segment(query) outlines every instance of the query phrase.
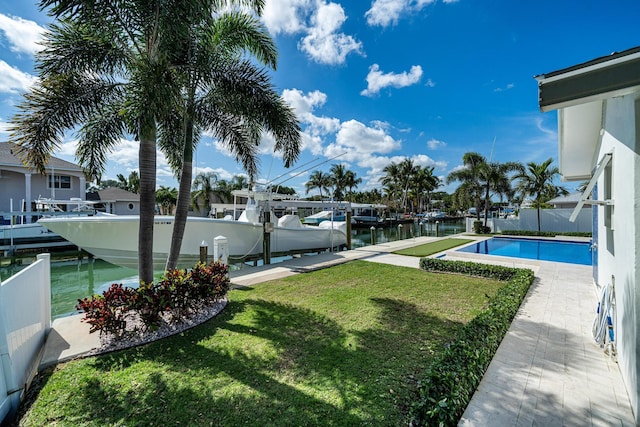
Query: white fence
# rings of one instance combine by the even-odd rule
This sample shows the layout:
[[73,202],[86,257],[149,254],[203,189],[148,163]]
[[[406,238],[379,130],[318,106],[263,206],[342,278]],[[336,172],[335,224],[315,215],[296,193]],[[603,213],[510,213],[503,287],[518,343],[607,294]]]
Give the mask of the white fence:
[[0,424],[9,415],[16,411],[27,385],[36,373],[41,350],[51,325],[50,278],[50,254],[41,254],[35,263],[0,284]]
[[[592,213],[591,209],[582,209],[574,223],[568,221],[574,209],[540,209],[540,230],[554,232],[592,232]],[[513,230],[538,231],[537,209],[521,209],[519,213],[519,217],[515,219],[489,219],[486,224],[491,228],[492,232],[501,232],[507,230]],[[466,232],[473,232],[473,222],[477,219],[473,218],[467,218],[466,227]]]

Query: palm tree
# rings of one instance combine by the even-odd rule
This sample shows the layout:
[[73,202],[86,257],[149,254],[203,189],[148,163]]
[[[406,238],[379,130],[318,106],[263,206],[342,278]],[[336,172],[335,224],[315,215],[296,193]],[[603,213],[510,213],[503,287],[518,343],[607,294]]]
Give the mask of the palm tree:
[[485,157],[478,153],[474,152],[468,152],[463,155],[463,168],[454,171],[449,174],[446,179],[447,185],[458,180],[461,184],[455,192],[463,192],[465,195],[458,194],[457,200],[465,199],[472,200],[476,209],[477,220],[480,219],[482,193],[481,178],[481,171],[486,163]]
[[393,203],[394,207],[398,208],[397,207],[399,196],[399,194],[402,194],[402,189],[400,172],[399,165],[394,162],[392,162],[383,169],[383,171],[385,174],[380,180],[383,186],[383,190],[387,197],[389,204]]
[[230,183],[232,190],[240,190],[246,188],[250,185],[250,181],[246,176],[242,175],[234,175]]
[[178,192],[177,188],[171,188],[164,186],[160,186],[158,190],[156,191],[155,196],[156,203],[158,204],[160,215],[171,215],[173,209],[177,202]]
[[356,177],[356,175],[353,171],[349,170],[345,173],[345,184],[346,186],[349,190],[349,202],[352,202],[353,192],[353,188],[357,188],[357,187],[361,182],[362,184],[362,178],[358,177]]
[[230,203],[232,200],[232,192],[234,189],[232,185],[229,181],[223,180],[218,180],[213,190],[213,196],[223,203]]
[[123,0],[114,5],[111,1],[55,0],[40,0],[40,9],[50,8],[48,13],[56,20],[47,33],[43,48],[37,56],[38,81],[25,96],[13,121],[11,141],[20,145],[19,156],[42,173],[51,152],[59,146],[66,131],[78,128],[78,145],[76,156],[90,178],[99,179],[104,170],[107,156],[121,140],[131,134],[139,141],[140,205],[140,218],[138,242],[140,281],[150,283],[153,279],[153,226],[156,179],[156,137],[159,125],[177,105],[181,86],[177,80],[176,66],[182,63],[184,34],[197,22],[201,22],[212,14],[213,0],[184,0],[179,7],[169,7],[161,0]]
[[334,190],[333,195],[334,201],[342,201],[344,198],[344,191],[347,187],[347,173],[346,167],[342,164],[335,164],[330,167],[331,179],[331,183]]
[[310,191],[314,189],[318,189],[320,194],[320,199],[322,199],[322,191],[325,190],[328,194],[331,184],[331,176],[328,174],[326,174],[319,170],[316,170],[310,174],[309,179],[305,184],[306,194]]
[[117,174],[118,184],[119,187],[127,191],[138,194],[140,185],[140,179],[137,171],[132,171],[126,179],[123,174]]
[[192,187],[194,191],[191,194],[192,205],[197,209],[199,209],[199,201],[202,200],[205,207],[210,206],[211,200],[211,195],[213,194],[217,180],[217,175],[213,172],[199,173],[193,181]]
[[550,166],[554,159],[550,158],[540,164],[533,162],[527,163],[526,168],[514,176],[514,179],[518,180],[517,189],[524,197],[529,196],[533,196],[537,207],[538,231],[541,231],[540,216],[540,211],[541,205],[545,200],[545,193],[553,189],[550,187],[556,187],[553,183],[556,176],[559,175],[559,168]]
[[417,169],[412,180],[412,192],[418,202],[419,210],[423,210],[426,205],[427,211],[431,202],[431,193],[436,189],[442,185],[441,180],[433,174],[435,167],[422,167]]
[[[249,182],[253,182],[257,173],[257,150],[263,130],[270,131],[276,142],[274,150],[283,152],[284,167],[288,167],[298,158],[300,143],[300,129],[295,115],[271,85],[269,76],[266,71],[256,66],[256,61],[275,69],[277,57],[276,45],[257,18],[247,13],[233,11],[218,14],[195,25],[184,39],[184,64],[179,68],[183,87],[182,105],[167,118],[169,125],[164,128],[171,130],[161,137],[162,146],[170,152],[170,160],[175,171],[180,171],[180,188],[167,268],[176,268],[185,228],[190,196],[193,152],[203,130],[214,133],[218,140],[227,146],[249,175]],[[257,0],[249,2],[256,14],[261,12],[262,2]],[[253,55],[253,61],[248,58],[249,54]]]
[[523,166],[517,162],[507,162],[503,163],[497,162],[486,162],[480,166],[480,176],[482,185],[484,189],[484,198],[485,202],[484,213],[484,226],[487,226],[489,206],[492,194],[503,196],[512,194],[510,177],[508,173],[515,172],[520,172]]

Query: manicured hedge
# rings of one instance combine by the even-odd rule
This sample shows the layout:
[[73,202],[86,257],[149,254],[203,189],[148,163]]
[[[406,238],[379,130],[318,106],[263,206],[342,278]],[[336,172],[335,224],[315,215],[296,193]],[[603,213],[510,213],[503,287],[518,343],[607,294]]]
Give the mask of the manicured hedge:
[[482,378],[519,308],[534,278],[533,272],[529,270],[459,261],[452,261],[430,258],[422,258],[419,266],[425,270],[439,272],[458,273],[508,281],[491,300],[487,308],[464,327],[439,357],[434,360],[420,386],[420,400],[413,405],[411,426],[453,426],[457,424]]
[[559,236],[557,235],[565,236],[588,237],[592,237],[592,232],[554,232],[540,231],[518,230],[505,230],[500,233],[504,235],[525,236],[552,237]]

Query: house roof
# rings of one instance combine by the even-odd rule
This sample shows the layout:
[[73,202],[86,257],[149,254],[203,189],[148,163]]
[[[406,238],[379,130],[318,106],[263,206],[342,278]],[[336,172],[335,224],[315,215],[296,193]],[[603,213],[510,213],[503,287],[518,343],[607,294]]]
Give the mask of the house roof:
[[112,201],[135,202],[139,202],[140,198],[139,194],[132,193],[117,187],[108,187],[108,188],[95,192],[87,193],[87,200],[102,201]]
[[570,67],[537,76],[539,91],[539,105],[542,112],[558,110],[559,168],[564,180],[583,180],[590,179],[596,160],[596,150],[600,141],[604,115],[603,104],[604,100],[640,92],[640,47],[636,47],[601,57]]
[[579,192],[574,192],[576,193],[572,193],[565,196],[560,196],[553,199],[547,201],[548,204],[561,204],[578,203],[583,193]]
[[[17,146],[15,144],[6,142],[0,142],[0,166],[11,166],[24,168],[25,166],[18,156],[14,154],[14,151]],[[51,156],[46,164],[47,168],[52,168],[60,170],[82,172],[82,168],[73,163]]]

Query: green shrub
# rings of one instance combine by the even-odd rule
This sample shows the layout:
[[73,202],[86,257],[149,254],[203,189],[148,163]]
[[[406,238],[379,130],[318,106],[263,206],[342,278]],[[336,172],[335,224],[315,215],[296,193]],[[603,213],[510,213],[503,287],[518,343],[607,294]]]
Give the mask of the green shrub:
[[473,225],[474,233],[479,234],[489,234],[491,231],[490,227],[486,226],[483,225],[482,221],[474,221]]
[[439,357],[433,361],[420,385],[420,400],[413,405],[411,426],[436,425],[453,427],[457,424],[516,314],[534,278],[532,270],[512,268],[468,262],[423,258],[420,263],[421,268],[429,271],[467,274],[508,281],[491,300],[487,308],[463,328],[458,335]]
[[519,230],[505,230],[500,233],[505,235],[524,236],[552,237],[559,236],[557,235],[565,236],[588,237],[592,237],[592,232],[555,232],[541,231]]

